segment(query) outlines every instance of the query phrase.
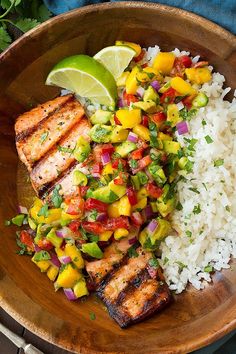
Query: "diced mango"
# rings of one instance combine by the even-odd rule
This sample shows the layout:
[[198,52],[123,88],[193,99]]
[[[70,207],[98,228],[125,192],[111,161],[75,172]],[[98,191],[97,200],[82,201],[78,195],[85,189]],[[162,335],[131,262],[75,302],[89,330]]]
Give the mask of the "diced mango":
[[148,196],[148,193],[146,188],[144,187],[142,187],[137,193],[137,200],[139,201],[144,198]]
[[127,94],[135,94],[139,85],[139,84],[136,77],[137,74],[140,70],[138,66],[135,66],[130,73],[126,81],[126,86],[125,84]]
[[75,296],[78,298],[89,294],[86,284],[86,282],[84,278],[82,278],[74,285],[73,289]]
[[142,70],[142,71],[140,70],[136,75],[137,81],[140,83],[147,83],[151,81],[151,77],[151,76],[153,76],[148,73]]
[[110,217],[111,217],[115,218],[120,216],[119,211],[119,201],[117,201],[113,203],[108,206],[108,210],[107,210],[109,218]]
[[136,205],[132,206],[132,211],[139,210],[140,210],[144,209],[147,205],[147,197],[143,198],[139,201],[138,202]]
[[122,74],[116,81],[117,86],[120,87],[125,86],[127,78],[128,78],[129,74],[129,72],[127,71],[125,72],[122,73]]
[[141,110],[139,109],[125,110],[127,109],[119,109],[116,113],[116,115],[121,124],[122,124],[123,128],[127,128],[131,129],[135,127],[137,125],[141,123]]
[[118,45],[124,46],[128,46],[133,49],[136,53],[135,57],[139,56],[141,52],[141,50],[142,50],[140,45],[137,44],[132,42],[124,41],[117,40],[115,43],[115,45],[120,46]]
[[111,162],[109,162],[109,163],[105,165],[102,171],[102,175],[106,175],[114,173],[113,172],[113,170]]
[[127,236],[129,233],[129,231],[123,228],[119,228],[115,230],[114,234],[114,238],[117,240],[118,240],[123,237]]
[[114,192],[120,199],[126,192],[126,186],[122,185],[117,185],[113,182],[115,181],[113,180],[109,183],[109,187],[112,192]]
[[175,104],[169,104],[167,108],[167,121],[169,121],[170,122],[172,127],[176,126],[177,123],[181,121],[181,119],[179,115],[179,111],[177,105]]
[[122,197],[119,201],[119,205],[118,209],[119,211],[119,215],[128,216],[132,215],[131,214],[131,205],[127,196],[126,195]]
[[[152,80],[154,79],[154,77],[160,82],[162,82],[163,81],[163,77],[160,72],[156,69],[152,67],[146,67],[142,69],[144,70],[143,71],[149,74],[153,74],[154,76],[153,75]],[[150,75],[150,79],[151,77],[152,75]]]
[[162,133],[164,132],[159,132],[158,135],[158,139],[163,140],[169,140],[170,141],[174,139],[169,135],[167,134]]
[[185,68],[185,73],[189,81],[196,84],[202,84],[210,81],[212,77],[212,75],[209,69],[207,68],[187,68],[186,70]]
[[60,220],[61,216],[61,209],[59,208],[48,209],[48,215],[47,217],[43,216],[38,216],[38,214],[43,205],[42,201],[40,199],[36,198],[29,212],[31,217],[38,223],[51,223],[55,221]]
[[61,257],[66,255],[64,250],[63,250],[60,248],[55,248],[55,251],[58,257]]
[[74,215],[68,214],[64,211],[62,209],[61,214],[61,219],[64,220],[72,220],[77,219],[81,216],[79,215]]
[[47,275],[50,280],[54,282],[59,272],[59,268],[53,265],[51,265],[47,271]]
[[113,231],[105,231],[99,235],[99,241],[108,241],[112,235],[113,233]]
[[113,129],[110,136],[110,142],[113,143],[117,143],[121,142],[126,141],[126,140],[128,136],[129,132],[128,130],[123,128],[122,126],[116,125]]
[[172,78],[170,83],[171,87],[177,91],[180,95],[192,95],[197,93],[195,89],[187,82],[181,78],[179,77],[176,77]]
[[80,269],[84,268],[84,261],[80,251],[74,244],[68,244],[68,242],[65,246],[65,254],[70,257],[71,257],[72,262]]
[[70,288],[74,286],[76,282],[78,282],[82,277],[82,275],[78,269],[73,266],[69,263],[70,264],[67,264],[63,271],[59,273],[56,283],[57,287],[59,287]]
[[171,226],[169,222],[168,221],[163,219],[159,219],[158,222],[158,226],[154,233],[150,236],[151,242],[154,245],[157,240],[161,240],[167,236],[169,234],[171,230]]
[[140,124],[136,125],[133,129],[133,132],[136,134],[142,139],[146,141],[149,141],[150,139],[150,134],[149,129],[144,126]]
[[165,74],[169,74],[171,71],[173,67],[175,59],[175,55],[173,53],[169,52],[160,52],[156,57],[154,60],[153,67],[158,70],[162,73]]
[[47,270],[51,265],[50,261],[48,260],[35,261],[34,256],[33,256],[31,260],[40,268],[41,272],[46,272]]
[[164,147],[164,151],[169,154],[178,154],[178,152],[181,148],[180,143],[178,142],[165,140],[163,141]]

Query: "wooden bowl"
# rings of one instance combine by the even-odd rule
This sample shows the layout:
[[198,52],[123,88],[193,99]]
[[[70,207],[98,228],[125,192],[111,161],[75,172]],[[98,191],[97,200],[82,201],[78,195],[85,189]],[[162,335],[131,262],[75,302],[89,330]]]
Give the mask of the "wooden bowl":
[[[0,258],[1,262],[0,283],[1,305],[17,320],[33,332],[47,340],[71,351],[85,353],[185,353],[206,345],[221,337],[236,327],[236,268],[232,261],[232,269],[214,275],[212,283],[206,286],[205,291],[197,291],[190,287],[182,294],[176,297],[174,303],[167,309],[148,320],[122,331],[95,298],[91,297],[85,302],[68,302],[62,292],[54,293],[52,283],[32,263],[29,257],[16,255],[15,230],[3,226],[4,220],[10,218],[15,214],[17,203],[29,204],[32,194],[25,170],[19,162],[15,149],[13,127],[15,117],[21,112],[40,102],[45,101],[56,96],[60,90],[44,85],[46,76],[54,64],[66,56],[81,53],[94,54],[103,47],[113,44],[116,39],[123,39],[137,42],[146,47],[157,43],[165,50],[171,50],[176,47],[191,51],[192,55],[200,54],[226,76],[228,85],[234,86],[236,82],[236,40],[233,35],[216,25],[195,15],[175,8],[149,3],[122,2],[90,6],[56,17],[27,33],[0,56],[0,114],[1,118],[0,133],[0,164],[1,172],[0,195],[1,210],[0,221],[1,232],[0,241]],[[90,320],[90,312],[96,313],[96,320]]]

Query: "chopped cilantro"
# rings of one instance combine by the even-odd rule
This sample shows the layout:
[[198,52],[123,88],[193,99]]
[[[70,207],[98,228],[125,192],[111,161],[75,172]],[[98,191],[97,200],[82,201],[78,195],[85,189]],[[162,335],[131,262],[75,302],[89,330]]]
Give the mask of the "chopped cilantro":
[[202,183],[205,189],[207,190],[206,184],[204,182]]
[[207,136],[206,134],[205,139],[208,145],[209,144],[213,142],[212,138],[208,135]]
[[59,184],[57,185],[56,185],[53,191],[52,196],[52,202],[55,207],[55,208],[59,208],[60,207],[63,200],[61,195],[59,193],[60,188],[61,190],[61,185]]
[[58,145],[57,144],[57,149],[61,152],[65,153],[69,153],[72,154],[74,150],[74,149],[69,148]]
[[131,246],[128,251],[128,254],[129,258],[134,258],[138,257],[138,254],[134,246]]
[[204,126],[207,124],[205,120],[203,119],[201,123],[202,123],[203,127]]
[[189,230],[186,231],[186,236],[189,237],[193,236],[192,235],[192,232]]
[[169,259],[170,258],[166,257],[164,259],[164,263],[163,261],[164,265],[167,263],[168,263]]
[[90,242],[98,242],[99,240],[99,236],[90,234],[88,236]]
[[150,146],[153,147],[157,147],[159,146],[157,138],[157,127],[155,123],[151,122],[149,123],[150,139]]
[[37,215],[38,216],[42,216],[47,217],[48,215],[48,205],[47,203],[43,205],[40,209]]
[[148,263],[150,267],[157,268],[159,267],[159,263],[157,259],[155,258],[151,258],[153,259],[150,259]]
[[181,209],[182,211],[183,207],[181,203],[179,201],[176,206],[176,209],[180,211]]
[[201,210],[200,204],[196,204],[198,205],[194,206],[193,212],[194,214],[198,214],[202,211]]
[[119,161],[118,164],[118,168],[117,168],[119,172],[121,172],[125,169],[123,169],[123,165],[121,161]]
[[92,312],[91,311],[89,315],[91,320],[95,320],[96,318],[96,317],[95,313]]
[[230,212],[230,206],[228,205],[225,207],[226,211]]
[[197,188],[188,188],[189,190],[197,194],[201,194],[200,193]]
[[97,209],[96,211],[95,209],[91,211],[89,215],[89,218],[95,221],[97,218],[98,214]]
[[209,265],[204,268],[204,272],[205,272],[209,273],[213,271],[215,269],[210,265]]
[[179,261],[174,262],[177,264],[178,264],[179,267],[181,271],[188,266],[186,266],[186,265]]
[[43,261],[50,260],[51,258],[50,254],[46,251],[45,250],[41,250],[41,251],[35,253],[34,257],[34,261],[39,262],[39,261]]
[[138,166],[138,162],[136,160],[132,159],[129,161],[129,164],[132,169],[136,169]]
[[44,143],[46,140],[49,134],[49,132],[47,131],[43,133],[40,138],[40,143]]
[[215,160],[214,163],[214,167],[218,167],[223,165],[224,163],[224,159],[217,159],[219,160]]

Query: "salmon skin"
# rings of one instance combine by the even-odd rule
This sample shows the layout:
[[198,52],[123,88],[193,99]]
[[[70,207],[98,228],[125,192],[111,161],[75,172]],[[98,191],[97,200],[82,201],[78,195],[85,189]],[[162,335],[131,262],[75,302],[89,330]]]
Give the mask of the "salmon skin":
[[105,304],[111,317],[118,323],[121,328],[125,328],[131,325],[141,321],[160,311],[171,301],[172,297],[168,287],[165,281],[160,267],[151,270],[149,263],[153,257],[152,253],[144,250],[140,247],[133,251],[131,257],[128,250],[135,247],[129,244],[129,240],[126,239],[119,242],[114,242],[105,250],[103,259],[97,261],[87,262],[86,269],[96,286],[96,290],[98,295]]
[[[69,95],[58,97],[38,106],[30,111],[23,114],[18,117],[15,124],[16,140],[16,145],[19,156],[21,160],[26,166],[30,174],[30,178],[33,186],[37,194],[41,199],[45,199],[59,181],[63,182],[64,178],[71,183],[73,178],[69,177],[77,163],[72,153],[78,139],[82,135],[89,140],[89,135],[90,125],[84,114],[83,108],[73,95]],[[65,191],[73,189],[72,186],[66,186]]]

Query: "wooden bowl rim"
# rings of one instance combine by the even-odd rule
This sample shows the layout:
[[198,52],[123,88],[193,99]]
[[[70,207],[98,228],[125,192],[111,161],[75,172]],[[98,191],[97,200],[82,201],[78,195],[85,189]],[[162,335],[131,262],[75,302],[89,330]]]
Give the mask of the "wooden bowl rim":
[[[118,9],[121,8],[146,8],[156,10],[158,9],[160,13],[178,12],[178,16],[182,17],[192,22],[197,22],[199,26],[209,29],[228,42],[232,48],[232,53],[236,48],[236,36],[232,33],[213,22],[194,13],[171,6],[169,6],[157,3],[129,1],[121,1],[119,2],[105,3],[86,6],[79,8],[57,16],[50,19],[29,31],[9,46],[4,52],[0,54],[0,62],[7,60],[9,56],[14,55],[15,51],[19,49],[22,45],[26,43],[28,39],[36,36],[41,32],[45,31],[48,27],[52,25],[62,18],[67,20],[74,17],[100,10],[108,10],[114,8]],[[45,331],[43,325],[37,325],[31,320],[25,317],[24,311],[18,311],[12,302],[0,295],[2,308],[20,323],[30,331],[49,342],[64,349],[71,350],[70,343],[62,341],[57,337],[58,342],[56,343],[50,333]],[[216,332],[212,333],[209,330],[209,334],[203,336],[194,342],[176,343],[175,349],[165,351],[165,353],[184,353],[186,350],[191,351],[198,349],[209,344],[225,335],[236,328],[236,318],[230,322],[225,321],[225,325]],[[90,349],[90,353],[98,353],[98,352]],[[10,276],[6,274],[7,279],[11,280]],[[30,297],[28,301],[32,301]]]

